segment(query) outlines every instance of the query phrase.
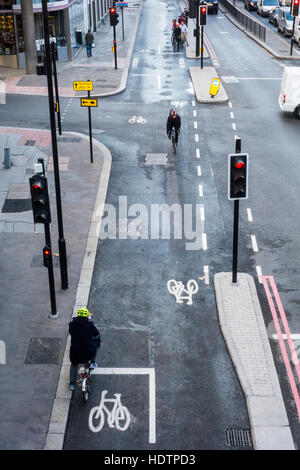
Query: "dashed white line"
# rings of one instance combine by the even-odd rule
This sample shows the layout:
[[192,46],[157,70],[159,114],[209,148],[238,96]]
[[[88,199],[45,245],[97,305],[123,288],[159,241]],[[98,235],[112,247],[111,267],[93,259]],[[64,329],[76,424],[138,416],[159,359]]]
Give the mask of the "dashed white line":
[[204,283],[207,285],[209,284],[209,268],[206,264],[204,267],[204,271],[205,279]]
[[258,252],[259,251],[258,248],[257,244],[256,237],[255,235],[251,235],[251,237],[252,247],[254,252]]
[[204,251],[208,250],[207,249],[207,237],[205,233],[203,233],[202,236],[202,246]]
[[192,101],[192,106],[195,106],[195,101]]
[[232,108],[232,104],[230,100],[229,102],[228,105],[231,109]]
[[258,282],[261,283],[262,283],[262,279],[261,278],[262,274],[262,270],[260,266],[256,266],[256,270],[258,278]]
[[248,221],[251,222],[253,222],[252,212],[250,208],[247,208]]
[[198,142],[199,140],[199,135],[197,134],[195,134],[195,142]]
[[197,111],[195,110],[193,110],[193,116],[196,117],[197,115]]
[[205,221],[205,213],[204,208],[202,205],[200,208],[200,219],[201,221]]
[[236,129],[236,124],[234,123],[232,123],[232,127],[235,132]]
[[197,121],[194,121],[194,129],[197,129]]
[[196,158],[200,158],[200,150],[198,147],[196,150]]
[[200,184],[198,186],[199,193],[199,197],[203,197],[203,186],[204,185]]
[[197,165],[197,176],[201,176],[201,166],[199,165]]
[[230,112],[230,115],[231,119],[234,119],[234,113],[232,112]]

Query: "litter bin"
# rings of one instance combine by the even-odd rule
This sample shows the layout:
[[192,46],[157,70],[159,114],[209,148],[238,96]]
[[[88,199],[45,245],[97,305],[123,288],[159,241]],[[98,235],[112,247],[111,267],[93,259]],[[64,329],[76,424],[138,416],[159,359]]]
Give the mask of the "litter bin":
[[36,71],[37,71],[37,75],[45,75],[45,68],[44,64],[37,64]]

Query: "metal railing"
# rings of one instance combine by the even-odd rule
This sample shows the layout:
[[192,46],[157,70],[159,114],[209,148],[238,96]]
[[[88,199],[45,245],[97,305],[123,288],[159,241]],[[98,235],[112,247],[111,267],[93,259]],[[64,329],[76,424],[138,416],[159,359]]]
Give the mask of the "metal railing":
[[233,17],[237,21],[249,31],[260,39],[265,41],[266,37],[266,27],[253,19],[246,14],[242,12],[230,2],[227,0],[219,0]]

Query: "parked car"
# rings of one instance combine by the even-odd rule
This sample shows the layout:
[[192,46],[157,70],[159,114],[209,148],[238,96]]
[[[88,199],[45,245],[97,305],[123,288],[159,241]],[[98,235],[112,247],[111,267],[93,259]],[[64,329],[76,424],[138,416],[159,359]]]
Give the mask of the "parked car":
[[279,5],[278,0],[258,0],[257,5],[257,12],[262,16],[268,16],[269,11],[273,8],[275,7],[279,7]]
[[298,15],[295,19],[295,22],[294,37],[295,40],[298,44],[300,48],[300,18]]
[[269,11],[269,22],[275,26],[277,26],[278,20],[278,15],[279,7],[276,7]]
[[292,35],[293,25],[293,18],[294,18],[290,13],[290,7],[280,7],[278,12],[278,16],[277,25],[278,32],[282,32],[284,36],[290,36]]
[[256,11],[257,9],[257,1],[259,0],[244,0],[244,5],[245,9],[247,9],[249,11]]
[[300,67],[285,67],[283,72],[279,97],[279,106],[282,111],[293,112],[296,118],[300,119]]

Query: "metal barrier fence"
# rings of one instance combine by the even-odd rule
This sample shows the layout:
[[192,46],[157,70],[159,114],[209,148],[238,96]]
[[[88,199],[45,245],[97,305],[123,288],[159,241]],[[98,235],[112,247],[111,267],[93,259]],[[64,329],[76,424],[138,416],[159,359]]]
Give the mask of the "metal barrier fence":
[[242,12],[237,8],[233,4],[227,0],[219,0],[225,7],[234,18],[237,21],[249,31],[262,40],[265,41],[266,35],[266,27],[253,19],[246,14]]

